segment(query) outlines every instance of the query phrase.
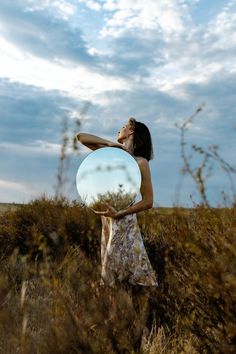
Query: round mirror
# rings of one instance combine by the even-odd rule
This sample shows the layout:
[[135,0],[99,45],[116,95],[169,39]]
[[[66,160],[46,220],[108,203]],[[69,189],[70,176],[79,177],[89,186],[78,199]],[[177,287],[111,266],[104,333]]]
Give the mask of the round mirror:
[[119,148],[109,147],[103,147],[92,152],[83,160],[78,169],[76,177],[76,182],[77,190],[82,201],[85,205],[94,210],[100,211],[107,210],[105,203],[108,203],[116,209],[117,211],[126,208],[133,203],[140,190],[141,182],[141,173],[137,161],[127,152]]

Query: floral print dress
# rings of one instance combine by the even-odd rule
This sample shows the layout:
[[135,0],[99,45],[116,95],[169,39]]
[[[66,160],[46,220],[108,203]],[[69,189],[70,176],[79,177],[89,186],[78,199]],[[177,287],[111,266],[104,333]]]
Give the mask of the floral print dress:
[[102,265],[101,276],[101,284],[106,284],[112,286],[123,280],[127,281],[134,285],[153,286],[158,286],[156,275],[152,267],[144,245],[138,223],[136,214],[134,213],[118,219],[110,218],[112,217],[101,216],[102,226],[101,251],[101,261]]

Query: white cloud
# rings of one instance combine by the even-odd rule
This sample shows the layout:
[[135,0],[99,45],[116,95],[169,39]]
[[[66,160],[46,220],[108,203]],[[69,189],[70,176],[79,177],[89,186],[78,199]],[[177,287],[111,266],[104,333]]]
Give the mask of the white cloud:
[[211,20],[208,24],[195,26],[192,24],[186,34],[181,34],[180,38],[172,38],[171,42],[165,44],[163,51],[163,63],[154,67],[149,67],[149,77],[144,78],[144,84],[148,87],[157,89],[170,95],[188,101],[191,97],[187,90],[188,84],[204,85],[212,81],[217,73],[236,73],[236,62],[234,58],[236,54],[236,13],[232,12],[232,5],[236,4],[235,0],[231,5],[226,7]]
[[126,80],[115,76],[111,76],[94,72],[82,66],[70,67],[69,63],[58,59],[58,63],[52,63],[44,59],[36,57],[20,50],[0,37],[0,67],[0,77],[6,77],[13,81],[17,81],[23,84],[37,86],[45,89],[46,90],[57,90],[62,91],[74,98],[78,98],[80,100],[88,100],[100,105],[105,105],[110,101],[101,96],[102,92],[121,90],[130,90],[132,85]]
[[[104,3],[103,8],[108,11],[112,12],[112,15],[106,20],[106,24],[100,33],[102,37],[110,36],[115,37],[123,33],[128,29],[149,30],[158,30],[166,36],[182,33],[186,27],[185,25],[186,20],[190,18],[188,12],[189,2],[182,0],[126,0],[106,0]],[[195,1],[191,1],[190,5],[195,3]]]
[[4,142],[0,143],[0,145],[1,149],[5,149],[9,152],[13,152],[18,155],[24,156],[41,155],[39,156],[44,155],[59,156],[60,154],[60,144],[51,143],[46,141],[41,140],[37,140],[32,143],[27,145],[14,143]]
[[24,184],[18,182],[5,180],[0,179],[0,189],[6,189],[24,193],[29,192],[28,188],[29,187]]
[[207,41],[211,40],[211,50],[217,49],[221,49],[225,50],[230,48],[235,47],[236,41],[236,12],[231,12],[230,9],[224,9],[214,20],[209,22],[207,29],[204,35],[204,39]]
[[[217,63],[206,63],[203,67],[199,62],[199,65],[193,65],[192,68],[186,70],[185,63],[186,65],[186,59],[181,61],[181,57],[177,64],[172,62],[165,65],[160,69],[155,69],[151,70],[149,78],[143,78],[146,86],[166,93],[171,96],[187,101],[191,98],[189,91],[188,93],[187,85],[190,84],[200,84],[200,85],[208,83],[214,76],[218,72],[223,69],[223,64]],[[189,62],[190,64],[191,57],[188,58]]]
[[26,203],[42,194],[42,188],[40,191],[40,187],[39,183],[34,183],[33,181],[29,183],[24,183],[16,181],[1,179],[0,180],[0,192],[1,198],[0,202],[5,203],[3,202],[10,203]]
[[[229,2],[217,15],[204,25],[192,20],[192,10],[198,1],[188,1],[171,0],[167,1],[145,0],[123,0],[119,1],[113,0],[106,0],[103,6],[109,15],[103,28],[100,33],[103,38],[108,37],[113,37],[113,51],[114,64],[109,66],[114,70],[124,63],[119,75],[127,75],[127,71],[133,60],[129,53],[128,43],[130,43],[131,52],[134,57],[138,58],[135,63],[137,68],[131,79],[135,88],[143,85],[148,89],[154,89],[168,94],[179,99],[186,101],[191,97],[186,89],[188,84],[203,85],[211,81],[217,73],[224,71],[234,73],[236,69],[236,63],[234,59],[236,52],[236,13],[233,8],[236,4],[235,0]],[[154,61],[148,62],[143,42],[148,43],[146,47]],[[140,63],[140,68],[144,67],[148,74],[144,75],[143,71],[138,71]],[[129,36],[130,32],[135,38],[135,44]]]
[[78,0],[79,4],[80,3],[86,4],[84,5],[87,6],[89,9],[97,11],[101,10],[102,7],[101,6],[99,3],[100,2],[89,0]]
[[72,4],[68,1],[57,0],[52,2],[52,6],[56,9],[57,9],[58,13],[61,17],[62,18],[67,19],[71,16],[76,12],[76,6]]
[[[59,157],[60,155],[61,149],[61,145],[57,143],[53,143],[43,140],[39,140],[39,139],[29,144],[19,144],[15,143],[5,142],[0,143],[0,148],[8,151],[20,156],[52,156]],[[92,151],[80,143],[78,152],[80,156],[86,155],[89,151],[90,153]],[[73,153],[73,149],[71,145],[72,144],[70,144],[67,149],[67,154],[71,154]]]
[[1,56],[5,56],[6,58],[10,58],[18,62],[26,59],[26,57],[22,51],[17,47],[6,40],[2,37],[0,37],[0,50]]
[[71,16],[75,14],[76,10],[76,6],[69,1],[63,0],[40,0],[40,2],[35,3],[35,0],[28,0],[28,4],[31,6],[26,7],[25,11],[40,11],[51,8],[54,12],[54,15],[65,20],[68,20]]

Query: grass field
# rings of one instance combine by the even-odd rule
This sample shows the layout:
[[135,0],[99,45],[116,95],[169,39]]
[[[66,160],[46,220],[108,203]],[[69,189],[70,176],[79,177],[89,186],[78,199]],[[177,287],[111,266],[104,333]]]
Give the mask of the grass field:
[[[23,205],[24,204],[16,203],[0,203],[0,213],[4,213],[5,211],[14,210],[15,210]],[[159,210],[157,211],[163,215],[170,214],[173,212],[173,208],[169,207],[157,207],[153,209]],[[181,208],[182,211],[187,213],[192,209],[185,208]]]
[[70,354],[75,353],[137,353],[152,354],[236,353],[236,207],[218,209],[208,208],[200,206],[192,209],[174,208],[155,208],[138,214],[138,219],[144,242],[151,262],[159,280],[159,288],[146,290],[124,284],[115,289],[100,286],[100,253],[101,219],[87,208],[81,208],[77,203],[70,203],[63,199],[58,201],[42,198],[25,205],[1,204],[0,223],[0,353]]
[[21,206],[21,204],[13,203],[12,203],[0,203],[0,213],[4,213],[6,211],[13,210],[17,210],[15,209]]

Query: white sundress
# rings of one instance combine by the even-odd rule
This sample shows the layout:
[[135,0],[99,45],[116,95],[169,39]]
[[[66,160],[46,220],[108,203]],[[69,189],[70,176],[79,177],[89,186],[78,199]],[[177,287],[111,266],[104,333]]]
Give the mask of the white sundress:
[[138,223],[136,214],[134,213],[118,219],[105,216],[101,216],[102,226],[101,249],[101,263],[102,267],[101,272],[101,283],[102,285],[106,284],[113,287],[118,282],[125,280],[134,285],[153,286],[158,286],[155,272],[152,267],[145,248]]

